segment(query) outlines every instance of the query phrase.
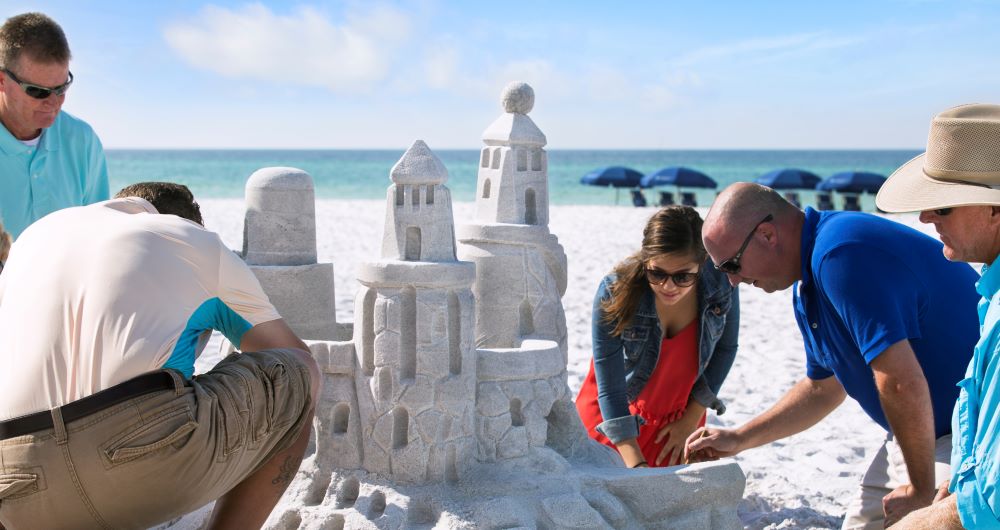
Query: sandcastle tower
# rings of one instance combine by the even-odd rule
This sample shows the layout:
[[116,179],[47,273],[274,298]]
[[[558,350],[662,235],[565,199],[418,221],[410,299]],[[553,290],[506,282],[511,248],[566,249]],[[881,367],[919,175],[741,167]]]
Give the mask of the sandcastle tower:
[[423,141],[416,141],[391,170],[392,185],[387,190],[385,230],[380,261],[363,264],[357,277],[363,286],[357,294],[355,335],[361,370],[360,378],[372,397],[361,402],[364,468],[406,483],[460,479],[474,449],[474,411],[476,368],[473,340],[473,296],[470,289],[475,277],[475,265],[455,260],[455,244],[450,191],[443,185],[448,176],[444,166]]
[[553,440],[549,435],[550,426],[566,438],[553,445],[567,450],[587,437],[575,412],[566,382],[566,325],[561,299],[566,287],[566,257],[556,237],[548,231],[548,182],[544,135],[527,115],[534,105],[534,91],[526,83],[512,83],[505,88],[501,98],[505,112],[484,131],[477,187],[475,222],[459,227],[459,257],[476,263],[476,339],[479,362],[479,381],[477,391],[477,429],[479,457],[486,462],[523,456]]
[[243,256],[277,310],[298,336],[318,340],[334,340],[341,334],[335,318],[333,263],[317,263],[314,187],[312,177],[302,170],[284,167],[272,167],[258,170],[248,179],[245,189],[246,212],[244,226]]

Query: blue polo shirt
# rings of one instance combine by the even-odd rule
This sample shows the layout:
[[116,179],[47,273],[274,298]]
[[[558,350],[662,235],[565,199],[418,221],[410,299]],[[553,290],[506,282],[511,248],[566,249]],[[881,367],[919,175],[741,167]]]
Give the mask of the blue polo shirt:
[[28,146],[18,140],[4,127],[0,125],[0,216],[5,228],[16,239],[29,224],[50,213],[68,207],[85,205],[109,199],[109,186],[106,162],[101,142],[87,123],[65,112],[60,112],[51,127],[45,129],[37,146]]
[[951,433],[950,418],[958,393],[957,383],[962,379],[979,335],[977,307],[979,296],[974,286],[979,277],[968,264],[948,261],[943,255],[940,242],[907,226],[868,214],[852,212],[819,212],[807,207],[802,234],[802,280],[797,283],[793,300],[796,319],[805,343],[807,376],[813,379],[823,379],[833,375],[874,421],[889,430],[869,363],[888,347],[901,340],[908,339],[927,380],[933,404],[936,437]]

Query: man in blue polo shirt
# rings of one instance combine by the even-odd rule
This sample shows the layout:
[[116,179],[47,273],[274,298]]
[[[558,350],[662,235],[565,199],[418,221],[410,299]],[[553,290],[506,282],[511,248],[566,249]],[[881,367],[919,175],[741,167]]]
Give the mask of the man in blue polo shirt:
[[954,438],[950,481],[943,483],[933,506],[912,513],[896,526],[903,529],[1000,529],[1000,424],[996,421],[1000,406],[1000,262],[1000,105],[975,104],[951,108],[937,115],[932,121],[926,153],[915,158],[897,170],[878,192],[877,205],[887,211],[921,211],[920,220],[934,225],[944,244],[944,255],[950,260],[983,263],[982,276],[975,286],[982,297],[978,307],[982,333],[962,382],[952,421]]
[[101,143],[89,125],[61,110],[66,92],[73,80],[69,67],[70,52],[64,32],[55,21],[40,13],[27,13],[9,18],[0,29],[0,125],[0,204],[0,219],[15,239],[32,222],[56,210],[98,202],[109,198],[109,185],[105,157]]
[[873,529],[891,525],[911,511],[931,504],[939,480],[948,476],[951,445],[949,417],[958,394],[957,386],[978,336],[974,271],[966,264],[949,262],[941,255],[941,243],[909,227],[864,213],[801,211],[768,187],[740,182],[723,191],[708,214],[702,231],[706,248],[717,267],[728,274],[732,283],[749,283],[770,293],[796,284],[793,305],[806,350],[806,376],[773,407],[735,430],[705,428],[689,437],[687,449],[694,459],[725,457],[798,433],[814,425],[838,406],[847,395],[857,400],[865,412],[888,433],[864,477],[859,495],[849,504],[844,529]]

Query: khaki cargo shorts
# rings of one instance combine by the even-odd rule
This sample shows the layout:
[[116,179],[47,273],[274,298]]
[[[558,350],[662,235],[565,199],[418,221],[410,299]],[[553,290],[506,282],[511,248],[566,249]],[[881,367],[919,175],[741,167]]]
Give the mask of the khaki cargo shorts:
[[57,421],[54,428],[0,441],[0,520],[9,530],[32,529],[147,528],[192,511],[222,496],[279,452],[289,447],[310,420],[310,371],[291,350],[270,350],[261,352],[230,355],[206,374],[198,375],[186,385],[182,377],[175,372],[175,389],[143,395],[67,424]]

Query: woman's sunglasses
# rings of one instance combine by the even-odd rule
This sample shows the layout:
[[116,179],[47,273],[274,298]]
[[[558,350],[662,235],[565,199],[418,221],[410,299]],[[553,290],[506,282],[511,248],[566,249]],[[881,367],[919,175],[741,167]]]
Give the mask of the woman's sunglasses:
[[73,81],[73,76],[70,71],[67,82],[61,85],[54,87],[45,87],[21,81],[14,73],[4,67],[1,71],[22,88],[27,95],[32,98],[41,100],[47,98],[51,95],[61,96],[66,92]]
[[666,272],[656,268],[646,268],[645,273],[647,281],[651,284],[659,286],[665,284],[668,279],[672,281],[678,287],[687,287],[695,283],[698,277],[698,273],[687,272],[673,273]]

